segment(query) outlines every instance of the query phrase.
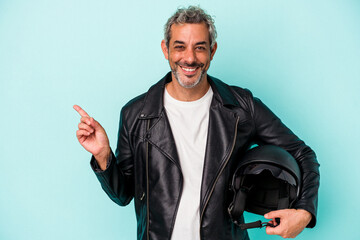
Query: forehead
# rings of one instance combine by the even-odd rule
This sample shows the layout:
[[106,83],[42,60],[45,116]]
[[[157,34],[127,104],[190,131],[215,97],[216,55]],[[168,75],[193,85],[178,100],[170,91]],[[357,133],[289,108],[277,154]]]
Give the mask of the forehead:
[[205,41],[205,42],[209,43],[210,36],[208,28],[206,24],[204,23],[187,23],[183,24],[173,24],[171,27],[170,42],[178,41],[189,42],[201,42]]

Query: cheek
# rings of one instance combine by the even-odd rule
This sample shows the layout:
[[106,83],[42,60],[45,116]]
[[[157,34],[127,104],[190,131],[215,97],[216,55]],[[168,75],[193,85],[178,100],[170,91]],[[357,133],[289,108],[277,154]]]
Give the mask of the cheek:
[[174,53],[170,55],[170,57],[173,62],[177,62],[177,61],[181,60],[182,57],[180,53]]
[[170,49],[168,53],[170,59],[171,58],[176,58],[182,53],[178,53],[180,52],[175,50],[176,49]]
[[200,58],[198,58],[201,63],[204,64],[204,68],[207,68],[210,64],[211,59],[209,55],[205,55],[207,56],[203,56]]

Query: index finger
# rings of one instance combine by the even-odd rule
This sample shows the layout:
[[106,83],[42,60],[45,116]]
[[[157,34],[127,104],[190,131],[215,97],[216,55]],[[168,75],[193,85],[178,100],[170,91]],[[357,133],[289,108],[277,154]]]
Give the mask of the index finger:
[[83,117],[90,117],[80,106],[76,105],[74,105],[73,108]]

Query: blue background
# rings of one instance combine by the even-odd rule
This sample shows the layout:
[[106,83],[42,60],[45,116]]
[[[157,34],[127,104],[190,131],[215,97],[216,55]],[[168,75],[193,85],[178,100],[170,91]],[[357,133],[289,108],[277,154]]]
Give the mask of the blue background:
[[[199,4],[215,17],[218,34],[218,49],[208,73],[228,83],[248,88],[259,97],[297,134],[316,151],[321,167],[321,183],[317,226],[313,229],[307,229],[296,239],[360,239],[358,228],[360,167],[358,149],[359,138],[360,48],[360,1],[341,0],[299,1],[290,0],[178,1],[159,1],[31,0],[0,0],[0,167],[0,239],[136,239],[136,226],[133,204],[123,208],[111,202],[101,188],[89,165],[90,154],[82,149],[75,136],[79,117],[71,106],[77,103],[102,124],[108,133],[112,147],[115,148],[120,108],[131,98],[145,91],[168,71],[169,67],[161,52],[160,45],[166,20],[180,5]],[[264,229],[249,230],[252,239],[282,239],[276,236],[267,236]],[[247,214],[247,221],[256,220],[260,217]]]

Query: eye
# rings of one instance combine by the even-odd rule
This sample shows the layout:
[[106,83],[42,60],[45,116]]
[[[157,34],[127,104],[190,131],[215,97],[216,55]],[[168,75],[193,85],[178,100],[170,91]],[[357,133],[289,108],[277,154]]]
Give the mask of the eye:
[[185,48],[184,47],[183,45],[177,45],[173,48],[178,49],[180,50]]
[[203,51],[207,49],[206,48],[202,46],[195,47],[197,48],[195,49],[199,50]]

